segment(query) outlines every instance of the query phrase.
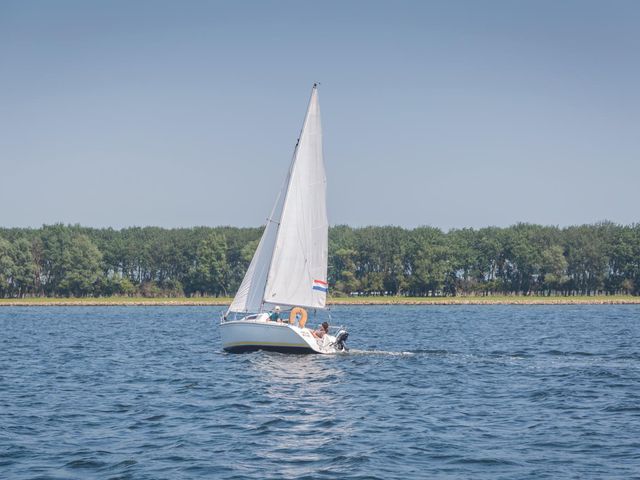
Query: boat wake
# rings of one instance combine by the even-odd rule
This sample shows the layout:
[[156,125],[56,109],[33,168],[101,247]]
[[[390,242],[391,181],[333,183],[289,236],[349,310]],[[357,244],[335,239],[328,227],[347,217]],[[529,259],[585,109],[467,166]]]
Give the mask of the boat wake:
[[369,350],[350,349],[348,352],[344,352],[348,355],[368,355],[391,356],[414,356],[415,353],[406,351],[402,352],[398,351]]

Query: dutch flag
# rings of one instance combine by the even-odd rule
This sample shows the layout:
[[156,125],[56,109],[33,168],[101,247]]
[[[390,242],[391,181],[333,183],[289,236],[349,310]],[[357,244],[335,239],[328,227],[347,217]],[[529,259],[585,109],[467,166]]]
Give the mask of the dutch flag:
[[320,291],[326,293],[328,290],[328,283],[321,280],[314,280],[313,283],[312,289]]

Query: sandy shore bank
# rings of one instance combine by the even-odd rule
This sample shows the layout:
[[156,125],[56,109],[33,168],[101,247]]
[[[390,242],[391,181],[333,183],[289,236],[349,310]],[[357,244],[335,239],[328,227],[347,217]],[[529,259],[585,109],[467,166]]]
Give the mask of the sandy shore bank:
[[[581,296],[559,297],[514,296],[466,297],[359,297],[337,298],[329,300],[329,305],[477,305],[594,305],[617,304],[640,304],[640,296],[621,296]],[[0,306],[171,306],[226,306],[230,304],[231,298],[148,298],[111,297],[107,298],[36,298],[14,299],[0,299]]]

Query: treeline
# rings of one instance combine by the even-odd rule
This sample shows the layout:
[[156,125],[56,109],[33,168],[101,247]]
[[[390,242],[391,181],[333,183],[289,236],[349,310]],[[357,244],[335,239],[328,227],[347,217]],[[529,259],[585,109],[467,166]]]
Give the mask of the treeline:
[[[640,294],[640,223],[628,226],[604,223],[563,228],[525,224],[505,228],[455,229],[447,232],[431,227],[408,229],[397,227],[332,227],[329,236],[329,282],[332,295],[400,295],[423,296],[484,295],[545,295]],[[113,230],[55,224],[36,229],[0,229],[0,297],[45,296],[109,296],[113,295],[144,296],[232,296],[238,287],[260,238],[262,228],[206,227],[171,229],[152,227]]]

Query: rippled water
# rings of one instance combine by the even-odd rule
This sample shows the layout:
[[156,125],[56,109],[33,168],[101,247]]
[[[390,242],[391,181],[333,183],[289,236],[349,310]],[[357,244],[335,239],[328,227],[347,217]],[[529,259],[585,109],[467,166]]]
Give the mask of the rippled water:
[[295,356],[276,353],[228,354],[221,352],[216,309],[203,307],[0,308],[0,477],[15,479],[38,478],[385,478],[639,478],[640,470],[640,306],[395,306],[391,307],[335,307],[333,321],[349,324],[351,354],[336,356]]

